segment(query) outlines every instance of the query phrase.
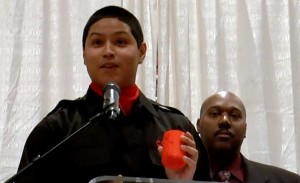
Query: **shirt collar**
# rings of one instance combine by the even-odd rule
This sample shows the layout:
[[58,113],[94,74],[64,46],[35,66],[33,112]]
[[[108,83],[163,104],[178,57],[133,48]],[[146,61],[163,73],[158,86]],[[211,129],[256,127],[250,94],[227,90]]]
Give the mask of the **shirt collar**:
[[[121,109],[125,116],[127,116],[131,110],[133,106],[133,105],[138,98],[140,93],[140,91],[136,84],[133,84],[133,85],[126,87],[120,88],[120,95],[119,104]],[[103,87],[92,82],[90,85],[90,86],[94,92],[96,92],[98,95],[103,97],[103,93],[102,89]]]
[[231,164],[226,167],[219,167],[215,166],[210,170],[211,177],[217,173],[222,170],[226,170],[231,171],[229,172],[235,176],[239,181],[244,182],[244,169],[242,165],[242,162],[241,155],[239,152],[239,155],[235,157]]

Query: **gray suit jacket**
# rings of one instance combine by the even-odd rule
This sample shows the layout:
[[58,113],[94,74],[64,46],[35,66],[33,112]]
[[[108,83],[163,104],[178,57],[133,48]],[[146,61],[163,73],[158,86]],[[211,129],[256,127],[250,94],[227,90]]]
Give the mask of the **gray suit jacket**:
[[246,183],[300,183],[300,177],[299,175],[289,171],[276,167],[264,164],[263,164],[249,160],[244,157],[242,157],[245,164],[246,172]]

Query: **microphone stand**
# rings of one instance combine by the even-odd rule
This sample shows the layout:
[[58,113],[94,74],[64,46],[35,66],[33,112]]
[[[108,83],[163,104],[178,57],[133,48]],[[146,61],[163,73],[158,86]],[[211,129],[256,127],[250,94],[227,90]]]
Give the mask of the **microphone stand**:
[[66,143],[67,142],[72,138],[78,134],[82,132],[86,129],[93,124],[94,120],[95,119],[99,117],[104,118],[102,117],[106,115],[105,110],[102,111],[104,112],[99,113],[94,116],[90,118],[88,122],[80,128],[70,135],[48,151],[42,155],[39,155],[35,158],[34,158],[32,162],[18,172],[6,181],[3,183],[15,183],[16,180],[27,171],[36,164],[42,159],[44,158],[59,147]]

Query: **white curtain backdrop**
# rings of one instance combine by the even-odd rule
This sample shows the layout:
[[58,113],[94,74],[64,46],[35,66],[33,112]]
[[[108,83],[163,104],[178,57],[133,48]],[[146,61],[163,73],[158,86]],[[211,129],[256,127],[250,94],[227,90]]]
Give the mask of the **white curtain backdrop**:
[[83,28],[90,15],[96,10],[107,5],[120,5],[136,15],[142,24],[148,48],[146,59],[138,71],[137,84],[148,97],[163,104],[179,108],[195,125],[202,101],[211,94],[220,90],[234,91],[244,101],[247,111],[247,137],[242,147],[242,152],[247,158],[260,162],[280,167],[300,174],[300,10],[300,0],[142,0],[13,0],[0,0],[0,168],[0,182],[3,182],[16,173],[25,140],[35,125],[62,99],[74,99],[85,94],[90,81],[83,62],[81,41]]

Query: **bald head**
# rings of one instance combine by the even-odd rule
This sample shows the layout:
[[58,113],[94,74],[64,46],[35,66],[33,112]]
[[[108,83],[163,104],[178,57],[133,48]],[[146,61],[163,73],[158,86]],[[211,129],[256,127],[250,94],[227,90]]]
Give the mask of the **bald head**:
[[237,105],[246,117],[246,110],[244,105],[240,98],[233,93],[228,91],[220,91],[212,95],[205,99],[206,100],[202,103],[200,111],[200,118],[202,115],[204,110],[206,110],[210,104],[219,99],[225,99],[226,101],[231,100],[235,103],[236,107]]

